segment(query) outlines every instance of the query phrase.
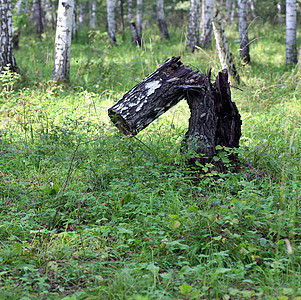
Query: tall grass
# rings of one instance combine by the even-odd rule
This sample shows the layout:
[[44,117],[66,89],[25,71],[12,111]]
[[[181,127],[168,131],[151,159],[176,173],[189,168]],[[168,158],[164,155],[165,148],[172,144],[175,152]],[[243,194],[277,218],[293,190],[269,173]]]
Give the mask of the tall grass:
[[[181,141],[187,128],[189,113],[184,101],[159,118],[135,138],[127,139],[112,125],[107,116],[107,108],[169,57],[181,55],[183,62],[205,72],[210,66],[215,74],[221,69],[215,50],[197,51],[193,54],[185,52],[185,31],[181,28],[171,32],[171,41],[162,41],[152,30],[145,32],[141,49],[132,44],[129,36],[117,46],[111,46],[106,35],[101,32],[82,33],[72,46],[71,81],[69,86],[57,86],[50,81],[53,58],[53,39],[51,34],[40,44],[31,36],[23,36],[16,58],[21,70],[21,78],[10,79],[11,84],[1,90],[0,154],[0,229],[0,296],[4,299],[118,299],[297,299],[301,296],[300,281],[300,193],[300,86],[297,70],[284,68],[285,58],[281,26],[274,28],[266,24],[254,24],[250,29],[250,36],[259,37],[251,46],[251,64],[242,65],[238,56],[238,45],[233,42],[231,48],[244,84],[238,89],[232,88],[232,96],[243,118],[241,145],[238,154],[241,163],[237,172],[217,176],[194,174],[186,167],[180,154]],[[238,34],[233,26],[227,34],[230,41],[236,41]]]

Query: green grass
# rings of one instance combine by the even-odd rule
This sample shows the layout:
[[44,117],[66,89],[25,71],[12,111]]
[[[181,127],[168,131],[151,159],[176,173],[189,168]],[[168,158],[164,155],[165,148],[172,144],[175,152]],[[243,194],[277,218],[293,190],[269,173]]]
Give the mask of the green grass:
[[[0,221],[0,299],[283,299],[299,299],[301,295],[300,155],[300,101],[301,97],[300,76],[296,69],[285,68],[284,27],[273,27],[267,24],[255,24],[250,27],[250,36],[257,39],[251,46],[251,65],[240,65],[236,43],[231,44],[231,49],[244,84],[240,87],[243,91],[233,88],[232,96],[238,107],[243,121],[241,144],[238,154],[241,162],[239,171],[216,178],[193,173],[186,167],[180,154],[181,141],[187,128],[189,113],[185,101],[173,108],[132,139],[125,138],[112,124],[107,115],[107,109],[126,92],[169,57],[181,55],[183,62],[204,71],[211,67],[215,75],[220,69],[216,50],[197,51],[193,54],[185,52],[185,28],[175,28],[170,41],[161,41],[155,28],[145,33],[142,50],[131,44],[129,35],[116,46],[111,46],[106,35],[101,32],[83,34],[72,45],[71,83],[66,87],[54,85],[50,80],[53,60],[53,38],[50,33],[42,44],[35,41],[33,36],[24,36],[16,53],[17,62],[21,70],[21,78],[10,78],[0,93]],[[230,42],[239,38],[234,26],[228,33]]]

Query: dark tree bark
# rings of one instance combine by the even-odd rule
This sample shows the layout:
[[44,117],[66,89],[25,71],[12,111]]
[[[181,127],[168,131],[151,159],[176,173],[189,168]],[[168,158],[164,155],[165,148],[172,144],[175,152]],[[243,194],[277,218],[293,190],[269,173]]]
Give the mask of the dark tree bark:
[[[183,140],[182,153],[186,154],[188,159],[188,163],[193,165],[197,162],[203,165],[208,162],[212,162],[212,158],[217,154],[216,146],[218,145],[230,148],[239,147],[239,141],[241,134],[241,120],[237,107],[231,100],[231,94],[228,79],[228,74],[226,70],[219,73],[214,84],[211,83],[210,75],[202,74],[181,63],[178,57],[173,57],[167,61],[160,67],[143,80],[127,93],[115,104],[108,111],[110,117],[119,130],[129,137],[133,136],[146,127],[153,121],[182,99],[186,98],[191,112],[191,116],[189,120],[189,128]],[[222,162],[218,161],[215,165],[215,169],[222,172],[226,169]]]
[[[238,148],[241,134],[241,118],[235,103],[231,101],[231,94],[228,79],[227,69],[222,71],[218,75],[214,84],[211,84],[209,75],[200,74],[199,83],[203,88],[196,90],[190,88],[187,92],[187,100],[191,114],[189,121],[189,128],[183,141],[182,153],[183,152],[188,154],[188,163],[193,166],[197,160],[201,165],[212,162],[212,158],[217,154],[216,146],[220,146],[230,148]],[[217,171],[225,171],[225,167],[221,161],[213,162]]]
[[184,65],[179,61],[179,57],[173,57],[165,62],[164,64],[148,76],[127,93],[114,105],[108,111],[109,115],[113,122],[121,132],[130,137],[135,135],[138,133],[174,105],[184,98],[183,87],[184,83],[196,74],[192,69]]

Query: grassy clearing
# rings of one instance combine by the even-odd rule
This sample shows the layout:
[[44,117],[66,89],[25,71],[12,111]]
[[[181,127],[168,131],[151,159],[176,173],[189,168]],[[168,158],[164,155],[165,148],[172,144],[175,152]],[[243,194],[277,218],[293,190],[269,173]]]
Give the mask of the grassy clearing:
[[[166,59],[171,56],[182,55],[182,61],[204,71],[210,66],[215,74],[220,69],[216,51],[200,51],[193,54],[185,53],[185,34],[180,27],[173,33],[171,41],[161,42],[158,36],[146,32],[142,49],[138,49],[128,40],[113,48],[103,33],[97,32],[81,37],[73,43],[70,87],[54,86],[50,80],[53,58],[53,37],[49,36],[42,44],[35,42],[32,37],[24,37],[15,56],[23,74],[20,79],[9,78],[7,85],[2,80],[0,136],[0,264],[0,299],[116,299],[299,299],[301,274],[300,265],[301,252],[300,201],[300,127],[300,73],[284,67],[285,60],[284,41],[281,33],[284,29],[261,25],[250,27],[250,35],[263,38],[255,41],[251,48],[252,65],[240,66],[236,42],[231,46],[244,83],[241,91],[232,89],[233,99],[237,104],[243,119],[243,133],[239,155],[242,164],[240,172],[213,179],[210,173],[204,177],[188,172],[179,153],[180,144],[186,130],[189,114],[184,101],[152,124],[134,139],[124,138],[110,122],[107,116],[107,108]],[[231,40],[237,39],[237,31],[234,27],[228,34]]]

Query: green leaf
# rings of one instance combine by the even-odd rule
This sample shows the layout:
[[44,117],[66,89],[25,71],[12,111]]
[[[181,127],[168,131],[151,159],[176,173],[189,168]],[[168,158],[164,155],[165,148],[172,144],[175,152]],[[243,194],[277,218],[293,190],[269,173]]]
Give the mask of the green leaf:
[[191,286],[185,283],[180,286],[179,287],[180,293],[185,296],[189,296],[187,295],[191,292],[192,288]]
[[177,221],[178,220],[174,220],[170,222],[168,226],[168,227],[172,229],[176,229],[180,227],[181,226],[181,222]]
[[148,270],[152,273],[157,276],[159,272],[159,270],[160,268],[154,264],[152,263],[147,266],[147,270]]

